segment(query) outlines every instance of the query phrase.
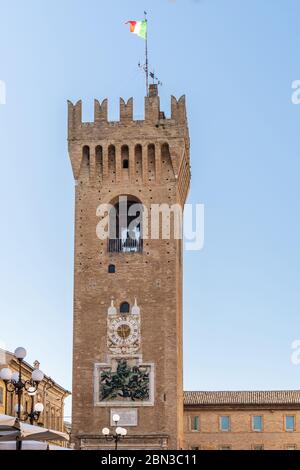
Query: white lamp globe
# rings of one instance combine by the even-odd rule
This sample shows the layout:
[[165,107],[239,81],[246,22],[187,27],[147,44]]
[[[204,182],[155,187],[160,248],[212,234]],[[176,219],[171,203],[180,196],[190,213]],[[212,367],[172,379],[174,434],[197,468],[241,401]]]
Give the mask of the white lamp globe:
[[120,427],[117,427],[116,430],[116,434],[121,435],[122,435],[122,429],[124,428]]
[[39,403],[36,403],[34,407],[34,411],[38,413],[42,413],[44,409],[44,407],[42,403],[38,402]]
[[[17,403],[15,406],[15,412],[18,413],[19,407],[19,406]],[[24,406],[20,405],[20,412],[23,412],[23,407]]]
[[36,395],[36,391],[35,387],[29,387],[28,391],[28,395],[30,396],[34,396]]
[[4,381],[10,381],[12,377],[12,371],[8,368],[3,368],[0,372],[0,378]]
[[40,382],[44,379],[44,375],[42,371],[38,369],[34,369],[36,370],[33,370],[32,375],[32,380],[35,382]]
[[110,432],[108,428],[103,428],[102,430],[102,434],[105,436],[109,435]]
[[113,422],[118,423],[120,419],[120,416],[118,414],[114,414],[112,418],[113,420]]
[[18,372],[14,372],[11,377],[11,380],[15,382],[18,382],[19,380],[19,374]]
[[22,347],[18,347],[15,351],[14,353],[15,357],[19,360],[23,360],[26,356],[27,354],[26,349]]
[[122,436],[126,436],[127,434],[127,429],[123,428],[122,429]]

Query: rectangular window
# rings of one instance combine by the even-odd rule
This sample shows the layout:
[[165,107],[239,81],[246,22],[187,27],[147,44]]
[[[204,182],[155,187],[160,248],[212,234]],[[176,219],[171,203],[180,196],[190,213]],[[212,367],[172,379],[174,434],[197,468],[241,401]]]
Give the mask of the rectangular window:
[[257,432],[261,432],[262,430],[262,416],[259,416],[257,415],[252,417],[252,430]]
[[258,445],[253,445],[252,449],[255,450],[260,451],[264,450],[264,445],[262,444],[256,444]]
[[292,432],[295,431],[295,417],[291,415],[289,415],[285,417],[285,427],[286,431]]
[[290,444],[292,445],[287,445],[286,448],[286,450],[296,450],[297,448],[298,447],[294,444]]
[[229,445],[223,445],[219,447],[219,450],[224,450],[222,451],[227,450],[231,450],[231,446]]
[[4,392],[3,387],[0,387],[0,404],[3,405],[4,401]]
[[191,419],[191,430],[194,431],[199,431],[199,416],[192,416]]
[[224,432],[226,432],[230,431],[230,417],[228,416],[221,416],[220,419],[220,430]]

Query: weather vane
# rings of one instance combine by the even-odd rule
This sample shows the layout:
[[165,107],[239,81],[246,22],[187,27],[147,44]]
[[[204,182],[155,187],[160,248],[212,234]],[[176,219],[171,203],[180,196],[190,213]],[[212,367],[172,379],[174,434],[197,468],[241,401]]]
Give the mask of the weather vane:
[[149,74],[150,78],[152,78],[153,82],[153,84],[156,83],[158,85],[162,85],[160,86],[164,85],[162,83],[155,74],[154,69],[152,73],[151,71]]

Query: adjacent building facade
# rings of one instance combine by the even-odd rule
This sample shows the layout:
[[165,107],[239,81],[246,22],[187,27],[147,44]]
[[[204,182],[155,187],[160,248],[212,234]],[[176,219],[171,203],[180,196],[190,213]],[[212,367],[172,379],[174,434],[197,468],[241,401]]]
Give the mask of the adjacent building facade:
[[232,391],[218,392],[207,391],[203,392],[184,392],[184,407],[186,448],[198,450],[300,450],[300,391],[246,391],[236,392]]
[[[70,394],[70,392],[54,381],[51,377],[44,375],[44,379],[39,385],[35,397],[35,403],[40,402],[44,404],[44,409],[39,418],[38,424],[51,429],[64,432],[65,431],[64,420],[64,401]],[[17,403],[17,397],[15,393],[6,393],[5,383],[0,380],[0,413],[15,416],[15,407]],[[0,350],[0,369],[8,367],[14,372],[19,372],[19,364],[13,353],[8,351]],[[33,366],[23,360],[22,365],[22,379],[26,380],[30,380],[32,372],[35,368],[39,368],[39,364],[36,360]],[[22,406],[24,412],[30,412],[31,406],[31,398],[25,391],[22,396]]]

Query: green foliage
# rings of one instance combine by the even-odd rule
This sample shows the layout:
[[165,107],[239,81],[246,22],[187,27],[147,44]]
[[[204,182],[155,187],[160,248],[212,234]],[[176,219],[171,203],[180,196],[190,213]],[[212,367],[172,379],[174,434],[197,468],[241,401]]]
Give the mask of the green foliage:
[[109,400],[113,400],[118,398],[129,399],[133,401],[140,400],[149,400],[149,372],[146,371],[136,366],[129,367],[126,360],[119,360],[116,372],[109,370],[102,371],[100,375],[100,401]]

